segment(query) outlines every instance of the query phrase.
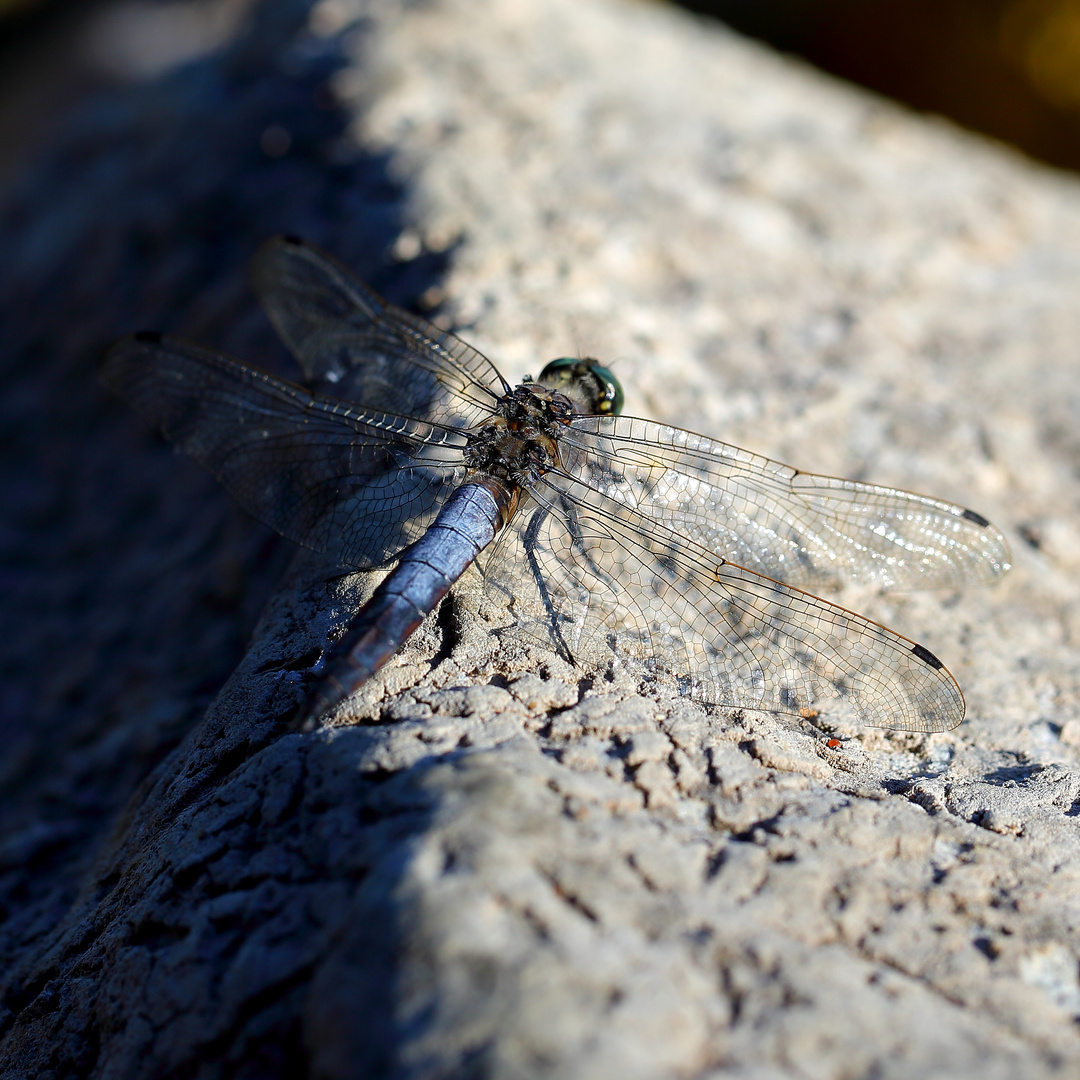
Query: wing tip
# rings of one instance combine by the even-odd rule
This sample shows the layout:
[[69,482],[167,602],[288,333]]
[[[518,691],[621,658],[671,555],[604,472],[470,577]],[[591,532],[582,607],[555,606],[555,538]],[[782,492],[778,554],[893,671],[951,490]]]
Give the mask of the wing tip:
[[984,531],[987,545],[982,554],[981,565],[986,570],[976,571],[976,579],[983,582],[995,583],[1012,568],[1012,557],[1010,547],[1003,533],[984,516],[976,511],[964,508],[958,515],[960,519],[967,522]]
[[276,253],[282,250],[300,252],[311,252],[311,245],[298,234],[286,233],[269,237],[261,243],[252,258],[249,270],[251,281],[258,295],[272,284],[273,270]]
[[98,377],[102,384],[115,393],[122,393],[120,384],[124,381],[126,364],[131,360],[133,352],[139,353],[137,346],[160,345],[165,337],[158,331],[140,330],[115,340],[106,348],[98,366]]

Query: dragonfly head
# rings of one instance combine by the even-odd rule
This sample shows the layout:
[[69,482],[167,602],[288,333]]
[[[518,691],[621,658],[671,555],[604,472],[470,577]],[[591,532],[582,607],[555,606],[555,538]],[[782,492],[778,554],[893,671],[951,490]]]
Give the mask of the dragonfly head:
[[624,406],[624,392],[618,380],[610,370],[591,358],[562,357],[551,361],[544,367],[536,381],[540,384],[563,394],[570,399],[576,411],[584,414],[618,415]]

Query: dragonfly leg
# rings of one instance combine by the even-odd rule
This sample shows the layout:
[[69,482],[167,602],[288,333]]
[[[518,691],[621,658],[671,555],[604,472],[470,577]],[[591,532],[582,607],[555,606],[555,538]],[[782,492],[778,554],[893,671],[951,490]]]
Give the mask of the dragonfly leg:
[[536,556],[536,546],[539,529],[551,511],[544,506],[538,508],[532,516],[523,535],[523,544],[526,554],[526,559],[540,597],[545,609],[549,634],[560,657],[572,665],[577,664],[559,626],[560,616],[554,605],[542,571]]

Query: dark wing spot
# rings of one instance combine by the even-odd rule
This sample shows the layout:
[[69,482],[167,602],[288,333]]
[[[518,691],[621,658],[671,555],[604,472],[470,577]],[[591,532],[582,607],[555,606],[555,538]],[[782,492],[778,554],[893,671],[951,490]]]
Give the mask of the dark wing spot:
[[162,333],[155,331],[139,331],[134,334],[134,339],[140,342],[154,344],[160,343],[162,339]]
[[942,662],[930,651],[920,644],[914,643],[911,648],[911,652],[917,657],[931,667],[935,669],[939,669],[943,668]]
[[961,517],[981,527],[987,527],[991,524],[988,520],[979,514],[969,509],[965,509]]
[[303,246],[304,242],[300,237],[292,234],[288,234],[281,237],[285,243],[296,246]]

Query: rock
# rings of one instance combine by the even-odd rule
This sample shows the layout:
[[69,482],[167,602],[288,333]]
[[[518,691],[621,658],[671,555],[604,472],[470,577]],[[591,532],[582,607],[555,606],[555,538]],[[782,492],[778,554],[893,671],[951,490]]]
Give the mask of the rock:
[[[1080,337],[1080,185],[1001,149],[838,84],[678,10],[622,0],[435,0],[421,5],[325,0],[316,7],[269,3],[226,51],[98,99],[72,120],[10,198],[3,221],[5,504],[14,508],[3,541],[13,600],[4,607],[6,752],[0,872],[4,1076],[419,1077],[1044,1077],[1073,1075],[1080,1064],[1080,844],[1078,838],[1080,395],[1074,344]],[[673,421],[806,468],[915,489],[975,507],[1009,532],[1017,564],[1002,589],[836,597],[939,653],[968,693],[968,722],[941,736],[813,727],[796,720],[700,707],[651,687],[585,677],[549,653],[496,638],[477,615],[471,580],[331,722],[312,732],[290,727],[302,667],[373,584],[299,555],[271,596],[289,553],[92,385],[94,358],[110,336],[154,323],[288,372],[242,283],[242,265],[263,235],[297,231],[329,247],[398,302],[433,305],[514,379],[574,351],[614,361],[632,412]]]

